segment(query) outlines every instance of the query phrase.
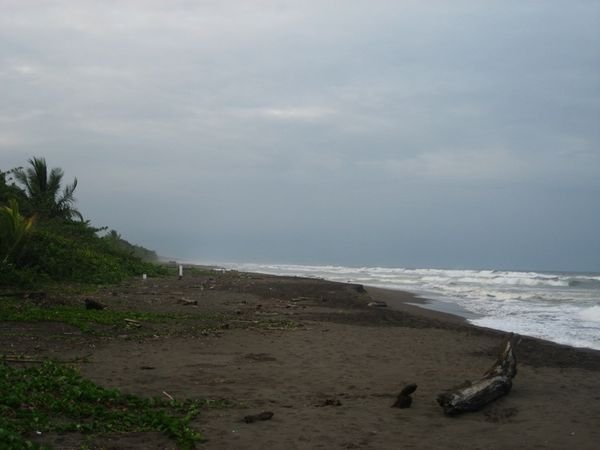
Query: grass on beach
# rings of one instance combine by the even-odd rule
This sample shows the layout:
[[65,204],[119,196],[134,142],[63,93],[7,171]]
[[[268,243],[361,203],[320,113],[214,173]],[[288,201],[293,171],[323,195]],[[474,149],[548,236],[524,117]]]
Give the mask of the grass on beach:
[[[238,315],[209,312],[196,312],[192,314],[144,312],[135,311],[93,310],[86,310],[82,306],[64,305],[38,305],[14,299],[5,299],[0,301],[0,320],[8,322],[54,322],[67,324],[77,328],[86,334],[109,335],[122,331],[135,332],[136,337],[158,332],[162,335],[169,335],[182,333],[191,334],[207,334],[216,333],[228,328],[254,328],[266,330],[291,330],[301,328],[301,323],[281,318],[258,318],[254,320],[238,320]],[[160,326],[148,329],[142,325],[152,324]]]
[[80,307],[65,305],[39,306],[16,300],[2,300],[0,304],[0,316],[3,321],[30,322],[50,321],[60,322],[74,326],[85,332],[92,332],[94,325],[111,326],[117,328],[126,328],[140,322],[163,322],[170,319],[180,319],[188,317],[183,315],[127,311],[97,310],[88,310]]
[[144,398],[123,394],[117,390],[102,388],[80,376],[75,369],[52,362],[45,362],[42,366],[24,369],[12,368],[0,362],[0,442],[8,448],[44,448],[25,437],[50,432],[79,432],[85,434],[111,432],[132,432],[159,431],[177,442],[181,449],[195,449],[195,443],[201,440],[201,435],[192,429],[189,424],[203,408],[228,407],[227,402],[206,400],[187,400],[183,402],[158,398]]

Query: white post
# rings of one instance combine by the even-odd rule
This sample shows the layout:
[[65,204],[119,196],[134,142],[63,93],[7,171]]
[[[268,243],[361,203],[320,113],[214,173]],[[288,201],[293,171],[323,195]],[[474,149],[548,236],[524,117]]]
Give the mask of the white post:
[[179,267],[179,279],[181,280],[183,276],[183,265],[180,264]]
[[142,277],[143,281],[146,281],[147,277],[147,274],[145,273],[143,273]]

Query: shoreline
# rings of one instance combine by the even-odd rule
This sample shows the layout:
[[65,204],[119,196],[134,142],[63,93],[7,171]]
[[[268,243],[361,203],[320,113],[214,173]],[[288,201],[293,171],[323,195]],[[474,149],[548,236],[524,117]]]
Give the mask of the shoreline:
[[[447,311],[435,307],[436,302],[432,300],[407,291],[365,285],[365,289],[370,293],[375,300],[384,301],[390,309],[407,312],[420,315],[431,318],[447,320],[454,323],[463,323],[468,324],[466,318],[456,312],[452,312],[450,307]],[[432,308],[427,306],[432,304]]]
[[[425,297],[409,291],[369,285],[350,281],[334,281],[319,277],[308,277],[289,275],[281,275],[258,272],[239,271],[235,269],[225,269],[219,266],[198,265],[197,267],[206,268],[212,268],[216,270],[222,270],[244,274],[283,278],[293,278],[311,280],[317,280],[328,283],[333,283],[345,285],[359,285],[364,286],[365,290],[373,296],[373,300],[385,302],[390,311],[406,312],[428,320],[441,321],[456,325],[461,325],[497,335],[506,335],[511,332],[503,330],[475,325],[470,322],[468,315],[475,315],[465,310],[466,314],[461,314],[462,308],[449,302],[443,302]],[[563,349],[570,349],[600,355],[600,350],[584,347],[577,347],[540,338],[533,336],[516,333],[523,339],[533,342],[537,342]]]
[[470,322],[481,326],[513,331],[520,334],[534,336],[577,348],[588,348],[600,351],[600,325],[597,320],[598,306],[598,276],[590,274],[486,271],[471,269],[452,269],[363,267],[283,265],[255,264],[229,264],[230,268],[245,271],[267,272],[275,275],[306,276],[341,282],[359,283],[385,289],[406,290],[426,299],[425,303],[418,302],[420,307],[464,317]]
[[[447,321],[451,323],[459,323],[475,329],[482,330],[498,334],[509,334],[510,332],[503,330],[476,325],[470,322],[467,317],[456,312],[452,305],[445,310],[438,307],[438,301],[429,299],[407,291],[384,288],[365,286],[368,292],[372,292],[376,299],[380,299],[387,302],[389,307],[394,310],[404,311],[421,316],[437,320]],[[515,333],[522,337],[521,338],[559,347],[579,351],[597,353],[600,357],[600,350],[587,347],[578,347],[566,344],[559,343],[533,336]]]
[[[355,282],[333,281],[322,278],[317,278],[289,275],[277,275],[258,272],[249,272],[230,269],[225,269],[225,273],[235,273],[264,279],[283,280],[299,280],[350,287],[361,286],[372,299],[384,301],[389,305],[385,308],[367,308],[383,317],[388,316],[391,322],[398,321],[398,326],[440,328],[485,337],[490,337],[502,340],[511,332],[476,325],[471,323],[465,318],[459,315],[427,308],[426,303],[434,301],[408,291],[368,286]],[[528,364],[538,367],[549,365],[559,367],[574,367],[593,370],[600,370],[600,350],[581,347],[575,347],[531,336],[519,334],[520,339],[517,351],[521,354],[521,358],[525,357]],[[409,320],[405,326],[407,316],[418,320]],[[223,268],[214,266],[218,271]],[[357,322],[362,322],[359,318],[355,318]],[[397,318],[397,313],[404,316]]]
[[[407,291],[373,287],[366,286],[367,292],[372,294],[374,299],[385,301],[392,311],[404,312],[436,322],[446,323],[456,329],[466,329],[483,335],[500,336],[507,336],[509,332],[492,328],[482,327],[471,323],[465,318],[459,315],[428,308],[424,306],[429,300]],[[579,366],[588,367],[594,370],[600,368],[600,350],[583,347],[576,347],[526,335],[519,335],[521,340],[516,350],[525,349],[525,354],[532,357],[531,364],[544,364],[534,355],[538,351],[550,351],[559,365],[566,367],[580,355],[585,362]]]
[[[59,322],[0,322],[0,342],[7,342],[1,352],[43,360],[47,358],[74,361],[83,375],[98,385],[145,397],[185,399],[211,399],[228,406],[203,409],[192,424],[208,441],[197,448],[224,449],[356,449],[425,448],[438,449],[487,448],[595,449],[600,436],[597,425],[600,409],[597,381],[600,370],[600,352],[568,347],[524,336],[517,347],[518,373],[510,393],[478,411],[451,418],[444,415],[435,398],[442,392],[465,381],[480,378],[495,360],[506,333],[474,326],[457,316],[421,308],[423,300],[410,293],[308,278],[278,276],[248,272],[199,270],[177,277],[134,279],[84,295],[107,306],[107,311],[171,315],[175,319],[153,322],[142,318],[135,327],[97,328],[98,334],[87,334]],[[156,434],[140,433],[112,434],[93,436],[93,448],[137,449],[172,448],[168,440],[158,441]],[[35,439],[59,448],[77,448],[83,443],[81,434],[45,434]],[[390,408],[399,393],[409,382],[418,384],[410,409]],[[62,292],[56,300],[80,309],[84,298]],[[251,424],[245,423],[243,417],[270,410],[273,420]],[[388,307],[367,306],[375,300],[387,301]]]

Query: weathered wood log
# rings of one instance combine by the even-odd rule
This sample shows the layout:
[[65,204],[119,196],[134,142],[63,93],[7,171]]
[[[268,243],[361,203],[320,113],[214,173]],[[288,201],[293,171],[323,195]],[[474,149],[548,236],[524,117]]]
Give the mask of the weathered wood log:
[[411,407],[412,402],[412,398],[410,395],[415,392],[417,388],[417,384],[412,383],[405,386],[397,397],[396,402],[391,406],[398,408],[403,409]]
[[466,383],[451,389],[438,395],[437,400],[446,415],[455,415],[463,412],[476,411],[480,409],[487,404],[509,393],[512,387],[512,380],[515,376],[517,372],[517,362],[514,350],[519,337],[511,333],[506,339],[501,348],[501,351],[494,365],[479,379],[475,381]]

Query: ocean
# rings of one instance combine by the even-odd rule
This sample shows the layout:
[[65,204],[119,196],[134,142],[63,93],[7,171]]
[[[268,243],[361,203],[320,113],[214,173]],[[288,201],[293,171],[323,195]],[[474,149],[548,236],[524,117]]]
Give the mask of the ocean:
[[359,283],[363,285],[408,291],[430,300],[426,307],[463,316],[470,322],[476,325],[536,337],[566,345],[600,350],[600,273],[540,272],[503,271],[491,270],[460,270],[327,266],[262,264],[224,264],[226,268],[251,272],[321,278],[334,281]]

